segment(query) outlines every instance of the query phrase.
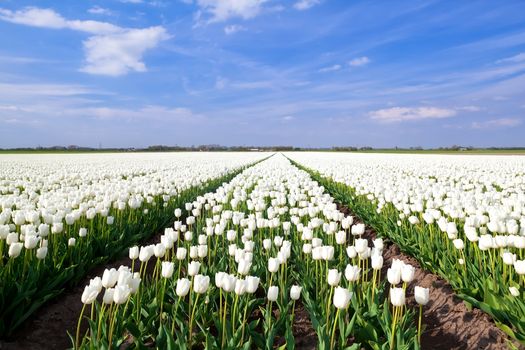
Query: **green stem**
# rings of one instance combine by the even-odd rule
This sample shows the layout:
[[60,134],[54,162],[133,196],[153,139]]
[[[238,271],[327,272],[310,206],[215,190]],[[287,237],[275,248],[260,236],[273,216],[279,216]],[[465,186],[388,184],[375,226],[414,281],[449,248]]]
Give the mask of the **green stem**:
[[[334,288],[332,286],[330,289],[329,298],[327,299],[326,314],[326,324],[330,323],[329,322],[330,306],[332,298],[332,296]],[[327,330],[328,332],[328,327]]]
[[77,325],[76,338],[75,349],[79,349],[79,337],[81,322],[83,315],[83,314],[85,310],[86,304],[83,304],[83,305]]
[[109,337],[108,342],[109,346],[109,350],[111,350],[112,346],[112,338],[114,329],[115,321],[117,317],[118,309],[119,305],[117,304],[114,310],[114,314],[111,316],[110,324]]
[[247,308],[248,306],[248,302],[246,302],[244,309],[242,324],[241,341],[241,346],[244,342],[244,335],[246,319]]
[[419,308],[419,313],[418,330],[418,343],[421,344],[421,334],[422,316],[422,305],[420,305]]
[[177,313],[181,299],[181,297],[179,297],[173,313],[173,317],[171,331],[172,329],[171,333],[174,334],[175,328],[176,319]]
[[340,309],[337,309],[337,310],[334,323],[332,330],[330,345],[330,349],[332,349],[334,348],[334,344],[336,329],[336,327],[340,312]]
[[223,313],[224,311],[223,318],[223,326],[221,343],[221,347],[224,348],[225,337],[226,331],[226,323],[227,305],[227,296],[226,294],[224,295],[225,299],[225,303]]
[[159,322],[161,325],[162,323],[162,315],[163,311],[164,297],[166,288],[167,278],[165,278],[164,281],[163,286],[159,299],[160,305]]
[[96,340],[98,344],[98,342],[100,337],[102,321],[104,314],[105,308],[105,304],[102,304],[99,317],[97,331]]
[[393,313],[394,315],[392,325],[392,332],[390,344],[390,350],[393,350],[394,348],[395,335],[395,331],[397,320],[398,308],[394,306],[394,310]]
[[195,299],[192,311],[190,316],[189,329],[189,345],[188,349],[191,349],[192,341],[192,330],[194,315],[196,308],[198,299],[199,299],[200,294],[197,294]]

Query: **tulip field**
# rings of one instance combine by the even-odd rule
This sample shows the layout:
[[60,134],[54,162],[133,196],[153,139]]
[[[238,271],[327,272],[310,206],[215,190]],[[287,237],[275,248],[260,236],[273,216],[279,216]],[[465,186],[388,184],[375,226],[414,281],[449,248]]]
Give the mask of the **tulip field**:
[[379,155],[298,154],[292,157],[304,167],[339,200],[349,204],[360,217],[419,261],[423,267],[441,276],[450,283],[462,299],[490,315],[499,327],[513,339],[525,345],[525,300],[523,292],[525,285],[525,158],[521,156],[464,156]]
[[[338,211],[332,197],[305,172],[296,168],[281,154],[243,171],[230,182],[186,205],[183,209],[191,215],[167,228],[156,245],[131,247],[129,252],[132,265],[105,271],[103,275],[91,280],[82,297],[90,327],[86,335],[79,332],[75,335],[75,348],[101,348],[118,347],[125,342],[132,342],[138,347],[154,342],[158,348],[253,348],[270,349],[275,347],[279,337],[284,337],[284,348],[294,348],[292,329],[295,304],[300,299],[307,309],[318,337],[318,348],[344,348],[359,349],[361,342],[374,349],[412,349],[417,347],[417,330],[414,322],[415,312],[404,307],[407,283],[412,281],[414,268],[399,261],[389,270],[388,277],[397,285],[389,289],[380,273],[383,264],[381,239],[371,242],[359,237],[364,233],[364,225],[352,225],[353,219]],[[418,294],[423,305],[428,299],[427,290],[421,290]],[[152,273],[148,273],[148,265],[154,265]]]
[[205,154],[189,155],[89,155],[0,155],[0,282],[0,336],[9,335],[42,304],[60,294],[64,287],[77,283],[92,266],[107,261],[126,249],[128,245],[154,233],[170,221],[174,210],[198,194],[203,194],[231,178],[240,168],[263,158],[254,154],[209,156]]
[[482,310],[508,337],[508,349],[516,349],[525,344],[525,158],[510,156],[463,156],[326,153],[169,153],[135,154],[32,155],[0,156],[0,338],[9,338],[43,306],[79,284],[94,266],[103,266],[125,254],[130,264],[107,268],[84,285],[78,301],[82,305],[75,324],[65,331],[74,349],[295,349],[300,342],[296,329],[299,313],[305,314],[314,339],[308,349],[420,349],[427,327],[422,316],[434,297],[432,287],[422,287],[416,277],[416,266],[402,260],[385,258],[386,245],[394,245],[416,260],[421,268],[443,278],[468,307]]

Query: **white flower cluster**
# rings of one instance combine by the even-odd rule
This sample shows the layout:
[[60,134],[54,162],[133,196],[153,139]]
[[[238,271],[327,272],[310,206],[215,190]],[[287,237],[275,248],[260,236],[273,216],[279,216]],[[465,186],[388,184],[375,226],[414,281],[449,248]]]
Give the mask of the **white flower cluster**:
[[[152,204],[156,198],[161,198],[164,204],[184,190],[200,185],[213,178],[225,175],[234,169],[263,158],[266,155],[251,153],[190,153],[134,154],[119,154],[41,155],[0,155],[0,241],[4,239],[9,247],[7,251],[9,257],[15,258],[19,256],[23,247],[28,250],[37,249],[36,255],[38,259],[44,259],[47,254],[47,237],[51,234],[59,234],[83,220],[92,220],[98,215],[102,217],[108,225],[113,225],[115,218],[109,214],[111,209],[119,211],[142,208],[144,204]],[[74,235],[81,238],[89,234],[87,227],[81,227]],[[68,242],[69,247],[76,245],[76,237],[71,237]]]
[[[525,248],[525,156],[491,156],[364,154],[290,153],[289,157],[307,167],[319,171],[321,175],[347,185],[356,191],[356,194],[366,196],[376,207],[378,213],[382,212],[387,205],[391,205],[399,211],[398,226],[407,222],[412,225],[436,224],[439,230],[451,240],[453,247],[460,251],[465,249],[465,240],[477,246],[481,251],[496,250],[505,265],[513,266],[518,275],[525,275],[525,260],[519,260]],[[515,287],[510,294],[518,295]],[[464,258],[459,258],[459,264],[464,264]]]

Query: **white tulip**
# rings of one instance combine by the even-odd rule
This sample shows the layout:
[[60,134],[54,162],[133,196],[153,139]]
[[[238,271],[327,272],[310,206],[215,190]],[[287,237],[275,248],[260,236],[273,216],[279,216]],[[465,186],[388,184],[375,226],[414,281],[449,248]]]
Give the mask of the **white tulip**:
[[297,285],[293,285],[291,288],[290,293],[290,299],[294,300],[298,300],[300,297],[302,289],[302,287]]
[[415,286],[414,291],[414,296],[417,303],[421,305],[426,305],[429,301],[429,290],[428,288],[424,288],[419,286]]
[[341,277],[341,273],[336,269],[330,269],[328,272],[327,281],[328,279],[328,284],[333,287],[337,286],[339,284]]
[[197,261],[191,261],[188,265],[188,267],[187,272],[188,276],[194,276],[198,274],[201,266],[201,263]]
[[279,292],[279,287],[277,286],[270,286],[268,290],[267,297],[269,301],[273,302],[277,301],[278,296]]
[[405,290],[402,288],[398,288],[394,287],[390,289],[390,300],[393,306],[399,307],[404,305],[405,303]]
[[194,276],[193,286],[194,292],[200,294],[205,294],[208,289],[210,280],[209,276],[197,275]]
[[174,272],[174,264],[173,262],[163,261],[161,265],[161,276],[165,278],[171,278]]
[[358,268],[360,267],[349,264],[348,264],[345,269],[345,278],[350,282],[354,282],[358,280],[360,280],[359,279],[361,268]]
[[349,305],[353,295],[353,293],[347,289],[346,288],[336,287],[334,292],[333,301],[334,306],[338,309],[347,309]]
[[190,289],[191,285],[191,284],[190,280],[186,278],[181,278],[183,279],[178,279],[176,285],[176,292],[177,296],[181,297],[185,297],[188,293]]

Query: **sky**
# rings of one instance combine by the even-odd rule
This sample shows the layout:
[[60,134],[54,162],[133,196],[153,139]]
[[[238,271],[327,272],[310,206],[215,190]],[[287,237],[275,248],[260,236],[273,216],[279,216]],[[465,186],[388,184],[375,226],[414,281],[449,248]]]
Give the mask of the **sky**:
[[0,0],[0,148],[69,145],[97,147],[144,147],[150,145],[289,145],[306,147],[357,146],[387,147],[494,146],[525,146],[525,1],[408,1],[308,0],[78,0],[48,1]]

